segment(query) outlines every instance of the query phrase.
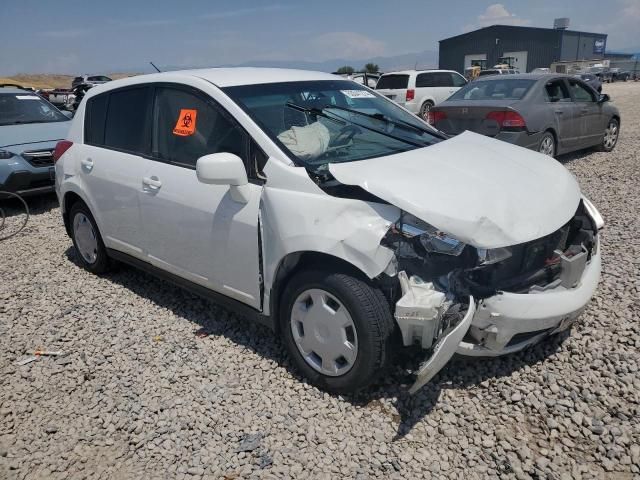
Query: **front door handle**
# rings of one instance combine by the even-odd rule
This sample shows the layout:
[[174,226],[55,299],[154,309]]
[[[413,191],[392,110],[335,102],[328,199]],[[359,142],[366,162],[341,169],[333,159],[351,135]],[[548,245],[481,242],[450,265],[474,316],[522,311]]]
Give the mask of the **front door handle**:
[[157,177],[154,176],[150,177],[144,177],[143,180],[143,185],[144,185],[153,190],[159,190],[162,185],[162,183]]
[[81,160],[81,164],[87,171],[91,171],[94,165],[94,163],[92,159],[90,158],[86,158]]
[[564,113],[562,110],[556,110],[553,112],[560,115]]

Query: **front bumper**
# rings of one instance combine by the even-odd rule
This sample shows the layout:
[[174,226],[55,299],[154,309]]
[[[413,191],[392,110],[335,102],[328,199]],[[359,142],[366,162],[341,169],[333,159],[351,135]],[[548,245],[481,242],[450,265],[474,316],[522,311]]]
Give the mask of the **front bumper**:
[[515,352],[535,343],[547,336],[568,328],[577,318],[584,309],[595,292],[600,277],[601,265],[600,246],[598,244],[576,287],[569,289],[558,287],[554,289],[535,293],[519,294],[503,292],[479,302],[468,333],[458,346],[457,354],[473,356],[496,356]]
[[12,172],[0,182],[0,191],[5,191],[18,194],[22,196],[26,196],[52,192],[54,191],[54,167],[38,168],[37,171],[17,170]]

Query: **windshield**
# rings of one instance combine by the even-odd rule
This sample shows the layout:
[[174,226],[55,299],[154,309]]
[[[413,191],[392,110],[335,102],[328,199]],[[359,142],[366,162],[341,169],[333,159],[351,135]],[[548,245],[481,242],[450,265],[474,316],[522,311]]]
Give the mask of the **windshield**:
[[316,170],[322,165],[360,160],[393,154],[427,146],[442,140],[440,134],[392,102],[361,85],[345,80],[329,80],[250,85],[224,88],[225,93],[240,105],[267,134],[296,162]]
[[28,92],[20,93],[0,93],[0,125],[7,125],[67,121],[70,120],[52,105],[37,95]]
[[535,82],[535,80],[520,79],[505,77],[498,77],[494,79],[469,83],[454,94],[447,100],[499,100],[503,99],[516,100],[523,98]]

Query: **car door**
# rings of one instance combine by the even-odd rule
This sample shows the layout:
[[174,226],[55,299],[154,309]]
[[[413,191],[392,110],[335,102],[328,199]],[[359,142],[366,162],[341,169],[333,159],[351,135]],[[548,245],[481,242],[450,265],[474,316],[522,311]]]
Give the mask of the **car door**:
[[553,113],[554,124],[553,126],[557,134],[559,151],[567,151],[575,148],[580,129],[579,118],[576,114],[576,107],[569,92],[568,86],[564,78],[557,78],[549,81],[544,85],[547,106]]
[[229,186],[203,184],[198,181],[195,168],[198,158],[211,153],[228,152],[238,155],[248,164],[247,160],[252,143],[248,135],[226,111],[205,94],[195,89],[174,85],[156,86],[154,107],[151,162],[142,179],[143,187],[140,192],[140,208],[144,231],[144,250],[150,263],[160,268],[257,308],[261,306],[258,231],[258,214],[262,182],[256,181],[248,185],[249,199],[245,204],[232,199]]
[[570,92],[576,107],[576,112],[578,116],[578,122],[579,130],[577,142],[578,148],[588,147],[599,143],[604,133],[604,128],[601,116],[601,105],[598,101],[597,93],[593,89],[577,78],[572,78],[568,80]]
[[152,90],[146,86],[135,86],[112,91],[90,98],[86,104],[85,119],[84,144],[82,148],[78,174],[85,185],[106,246],[140,258],[143,256],[141,246],[143,238],[142,234],[138,194],[141,188],[141,181],[144,173],[148,167],[149,161],[146,157],[150,146]]
[[466,79],[461,75],[455,72],[448,72],[451,80],[451,86],[449,89],[449,94],[447,100],[450,96],[468,83]]

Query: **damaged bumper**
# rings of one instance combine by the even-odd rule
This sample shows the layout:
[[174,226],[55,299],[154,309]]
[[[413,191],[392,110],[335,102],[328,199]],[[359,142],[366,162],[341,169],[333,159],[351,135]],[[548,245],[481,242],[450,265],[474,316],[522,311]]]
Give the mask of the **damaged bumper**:
[[504,292],[480,301],[468,332],[457,348],[457,353],[472,356],[496,356],[515,352],[535,343],[545,337],[569,327],[581,313],[595,292],[600,277],[601,265],[600,248],[596,247],[596,251],[586,265],[577,286],[568,289],[560,286],[550,290],[523,294]]

